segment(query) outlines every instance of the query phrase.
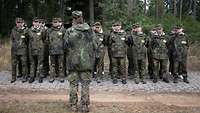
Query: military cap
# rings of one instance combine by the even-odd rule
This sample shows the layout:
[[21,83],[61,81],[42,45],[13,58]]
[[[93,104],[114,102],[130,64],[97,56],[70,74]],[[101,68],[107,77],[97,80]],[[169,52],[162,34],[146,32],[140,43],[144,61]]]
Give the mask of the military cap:
[[154,27],[158,30],[163,29],[163,26],[160,24],[158,24]]
[[100,22],[96,22],[92,25],[95,26],[101,26],[101,23]]
[[132,28],[136,28],[141,27],[139,23],[136,23],[132,25]]
[[179,29],[183,28],[183,25],[181,24],[177,24],[175,27],[175,29]]
[[15,21],[18,23],[22,23],[23,21],[23,19],[19,17],[17,17]]
[[38,20],[42,23],[46,22],[45,21],[45,19],[41,18]]
[[52,22],[61,22],[63,20],[59,17],[54,17],[52,20]]
[[83,14],[82,11],[76,11],[78,10],[72,12],[72,17],[82,17]]
[[121,22],[117,21],[118,22],[115,22],[111,25],[114,26],[121,26]]
[[32,21],[37,22],[41,21],[40,20],[38,17],[34,17]]

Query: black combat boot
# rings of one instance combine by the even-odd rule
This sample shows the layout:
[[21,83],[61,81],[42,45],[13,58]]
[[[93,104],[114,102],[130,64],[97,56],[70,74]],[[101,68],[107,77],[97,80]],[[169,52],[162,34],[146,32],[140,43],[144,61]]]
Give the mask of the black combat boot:
[[64,83],[66,81],[62,78],[61,77],[59,81],[61,82],[59,83]]
[[165,83],[169,83],[169,79],[167,78],[163,78],[163,80]]
[[25,75],[22,80],[22,84],[23,83],[27,82],[27,77]]
[[173,82],[176,83],[178,83],[178,79],[179,78],[175,77]]
[[188,77],[183,77],[183,81],[188,84],[189,84],[189,82],[187,78]]
[[78,108],[77,105],[71,105],[70,108],[72,112],[78,112]]
[[55,79],[54,78],[50,78],[49,83],[53,83]]
[[41,77],[40,76],[38,82],[41,83],[43,83],[43,78]]
[[122,84],[127,84],[127,83],[126,79],[122,79]]
[[135,84],[139,84],[139,78],[136,77],[135,80]]
[[146,84],[146,81],[143,79],[141,79],[141,82],[144,84]]
[[158,82],[158,78],[156,77],[153,78],[153,83],[157,83]]
[[113,79],[112,83],[115,84],[119,83],[118,82],[117,78],[113,78]]
[[177,83],[178,83],[178,74],[174,74],[174,81],[172,82]]
[[89,108],[88,105],[81,105],[80,110],[81,113],[88,113],[89,112]]
[[12,78],[10,82],[10,83],[14,83],[16,81],[16,77],[14,76],[12,76]]
[[35,78],[34,77],[30,77],[29,82],[29,83],[33,83],[35,80]]

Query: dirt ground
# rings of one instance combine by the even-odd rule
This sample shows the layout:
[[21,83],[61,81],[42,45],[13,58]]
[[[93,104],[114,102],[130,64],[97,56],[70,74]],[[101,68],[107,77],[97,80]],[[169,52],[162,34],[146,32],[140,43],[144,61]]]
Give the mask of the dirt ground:
[[[107,92],[91,92],[91,98],[90,113],[200,113],[200,93],[156,93],[134,92]],[[23,89],[9,89],[5,90],[1,89],[0,92],[0,113],[71,113],[69,109],[68,102],[68,92],[63,90],[61,91],[34,91]]]

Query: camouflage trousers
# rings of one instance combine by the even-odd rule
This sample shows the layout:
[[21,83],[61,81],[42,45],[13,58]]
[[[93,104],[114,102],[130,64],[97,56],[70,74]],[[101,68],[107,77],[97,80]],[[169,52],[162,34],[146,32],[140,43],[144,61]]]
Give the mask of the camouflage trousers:
[[35,79],[36,76],[42,78],[44,77],[43,70],[43,61],[44,63],[43,59],[43,55],[33,55],[29,56],[31,57],[31,66],[30,70],[31,68],[30,74],[31,72],[31,77],[34,77]]
[[43,60],[44,58],[43,63],[43,73],[45,77],[49,75],[50,68],[49,63],[49,57],[48,44],[45,44],[44,47],[45,52],[44,50],[44,54],[43,58],[44,56]]
[[64,67],[63,69],[64,65],[64,55],[50,55],[50,77],[51,79],[55,79],[55,77],[60,77],[62,80],[64,77]]
[[69,102],[71,106],[76,105],[77,105],[78,101],[78,91],[79,83],[81,83],[81,97],[80,104],[83,105],[88,105],[90,104],[89,91],[89,87],[92,77],[92,73],[90,72],[70,72],[67,78],[68,78],[69,83],[70,87]]
[[15,78],[16,78],[17,70],[17,66],[18,68],[19,73],[22,75],[23,78],[29,77],[26,75],[28,75],[27,60],[27,56],[25,55],[20,55],[12,54],[12,77]]
[[153,62],[153,78],[157,79],[160,78],[160,79],[167,78],[167,76],[168,78],[167,73],[168,59],[155,59],[154,57]]
[[173,65],[172,70],[172,75],[173,73],[174,77],[178,77],[178,75],[183,75],[183,77],[187,77],[187,57],[183,58],[180,62],[180,60],[176,58],[173,58],[172,67]]
[[147,51],[148,65],[148,73],[151,80],[153,77],[153,66],[154,68],[153,64],[153,60],[151,50],[152,49],[148,48]]
[[112,74],[113,76],[112,71],[112,67],[113,69],[112,62],[112,57],[111,48],[108,47],[108,51],[109,63],[109,74],[111,75],[111,79],[113,78]]
[[93,76],[97,79],[102,79],[103,78],[104,64],[104,58],[95,58],[95,62],[94,67],[95,76]]
[[112,67],[113,65],[112,70],[112,75],[114,79],[117,79],[118,75],[121,79],[126,79],[126,58],[114,58],[113,56],[112,61]]
[[141,60],[136,60],[136,64],[135,77],[139,79],[143,79],[141,80],[145,79],[146,71],[146,60],[144,59],[139,59]]
[[129,76],[133,76],[135,71],[135,62],[134,64],[135,60],[133,55],[134,55],[132,51],[133,51],[131,47],[130,46],[127,50],[127,54],[128,64],[128,74]]

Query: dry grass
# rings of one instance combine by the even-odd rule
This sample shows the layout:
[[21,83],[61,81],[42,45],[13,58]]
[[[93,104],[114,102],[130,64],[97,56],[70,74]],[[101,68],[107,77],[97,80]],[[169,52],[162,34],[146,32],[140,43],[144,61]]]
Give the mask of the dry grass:
[[200,43],[198,42],[196,42],[192,44],[189,49],[189,53],[187,54],[189,54],[188,61],[188,69],[194,71],[200,71]]
[[10,44],[8,40],[1,40],[0,47],[0,71],[5,70],[11,70],[11,53],[10,50],[11,52],[10,48]]

